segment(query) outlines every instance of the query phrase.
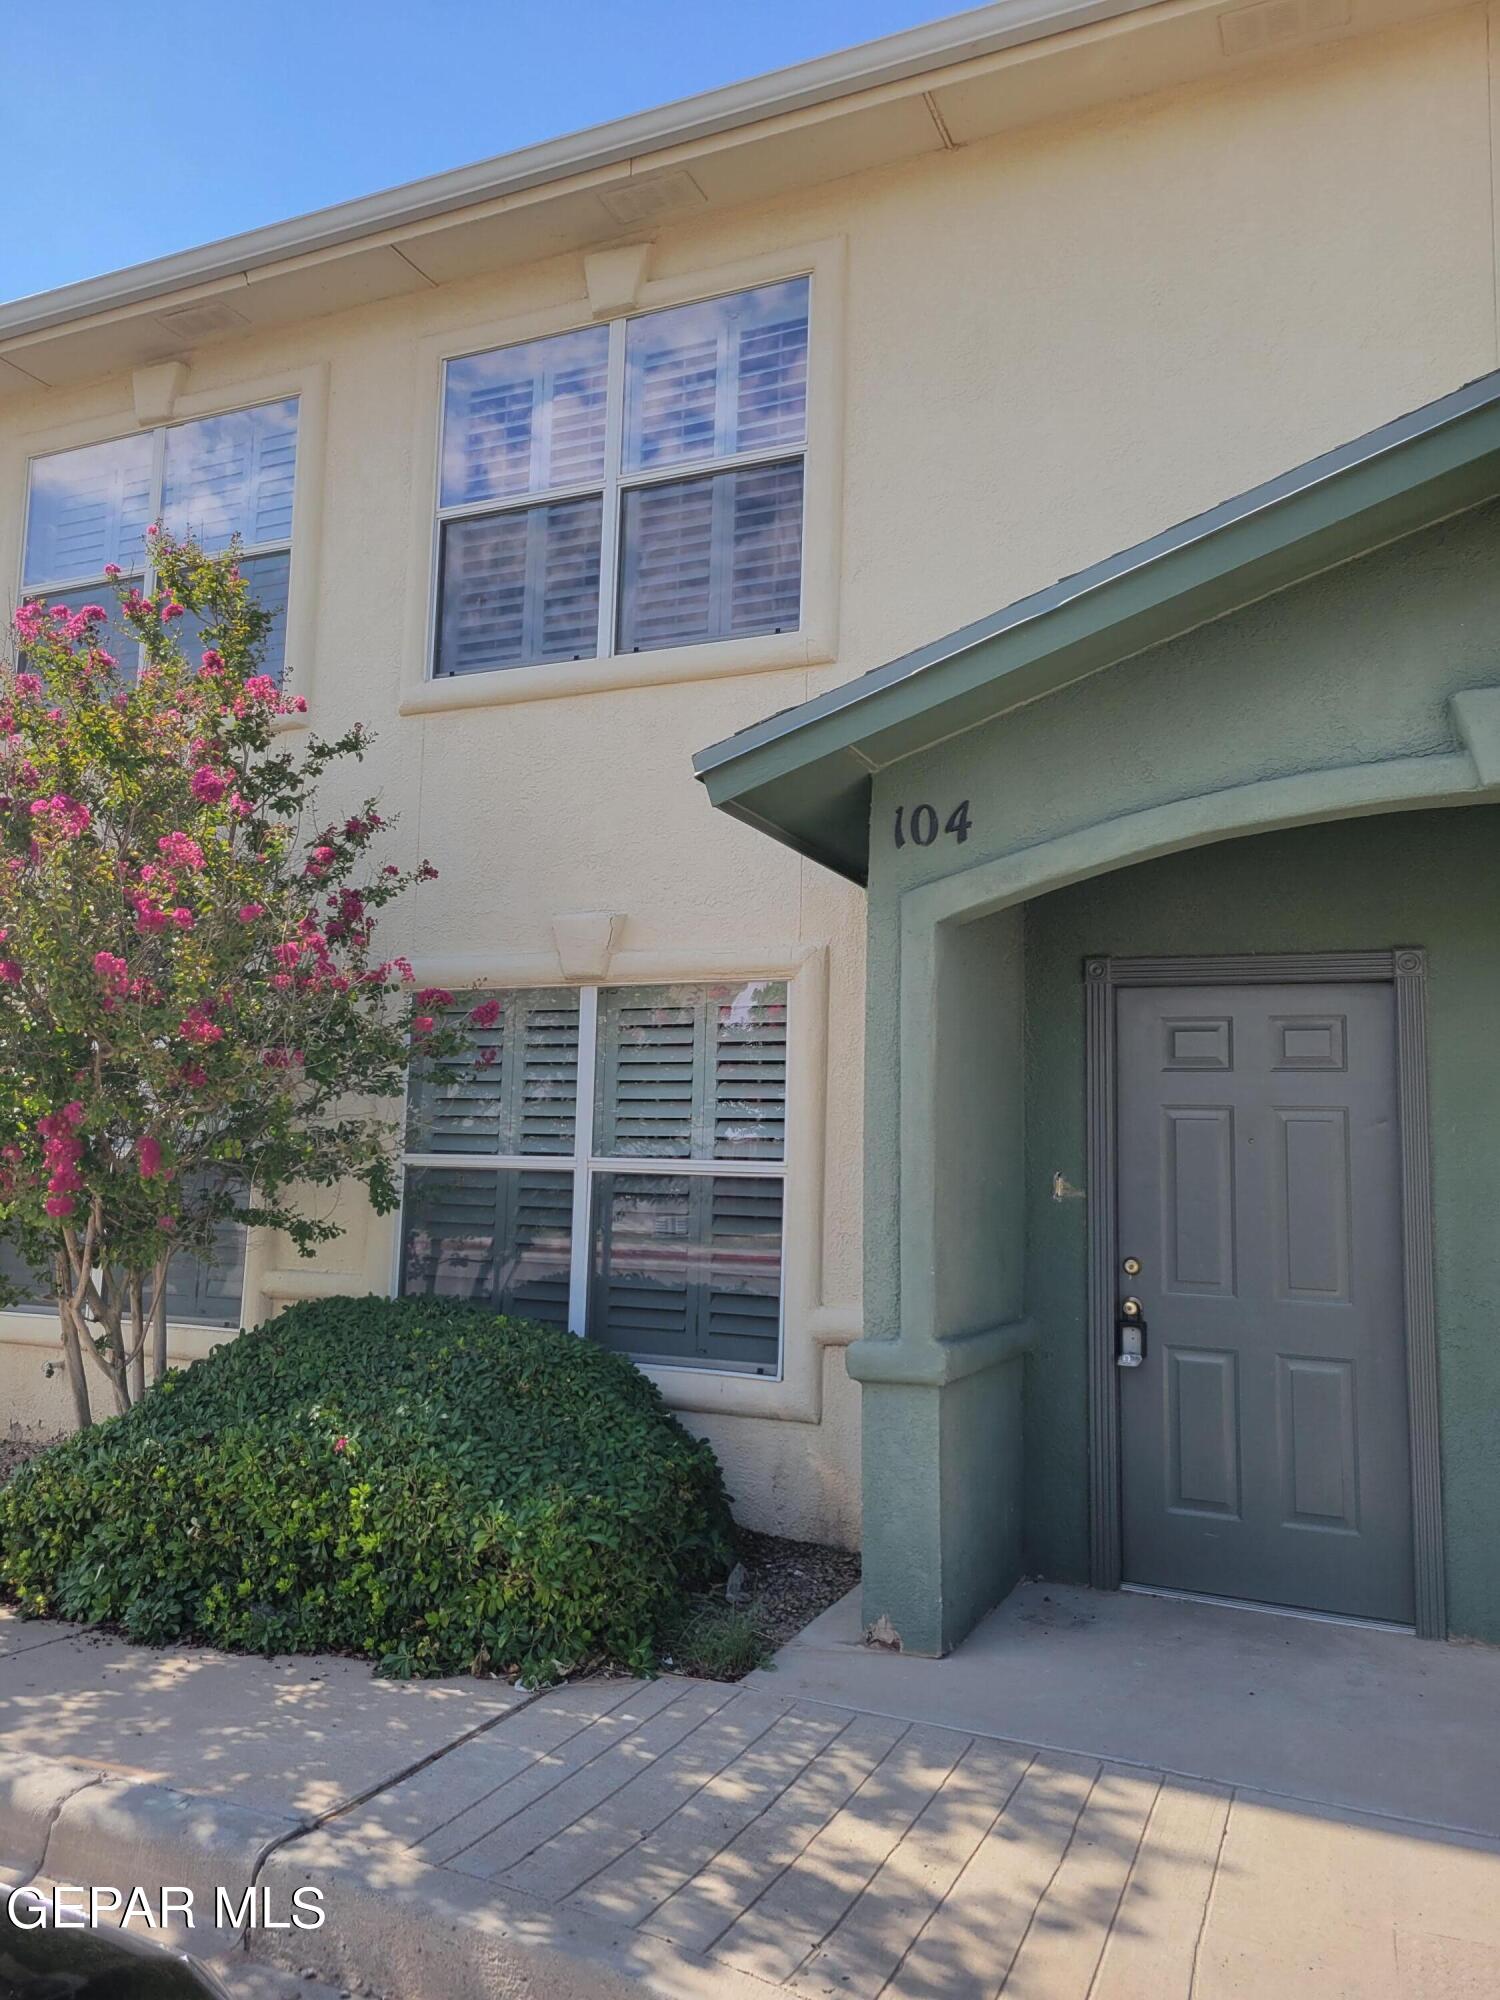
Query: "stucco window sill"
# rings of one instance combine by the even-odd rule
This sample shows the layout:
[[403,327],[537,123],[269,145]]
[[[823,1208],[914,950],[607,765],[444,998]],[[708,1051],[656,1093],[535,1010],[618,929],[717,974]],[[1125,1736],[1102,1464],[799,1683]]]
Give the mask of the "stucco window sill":
[[[61,1333],[56,1313],[34,1313],[16,1309],[0,1311],[0,1346],[11,1345],[53,1350],[61,1354]],[[168,1351],[174,1365],[204,1357],[214,1348],[236,1338],[239,1328],[194,1322],[169,1321],[167,1328]],[[97,1378],[90,1373],[86,1378],[93,1383]]]
[[408,686],[399,704],[402,715],[437,713],[493,705],[555,699],[606,691],[683,683],[798,669],[831,662],[836,654],[826,636],[809,628],[795,632],[710,644],[665,648],[650,652],[544,664],[426,681]]

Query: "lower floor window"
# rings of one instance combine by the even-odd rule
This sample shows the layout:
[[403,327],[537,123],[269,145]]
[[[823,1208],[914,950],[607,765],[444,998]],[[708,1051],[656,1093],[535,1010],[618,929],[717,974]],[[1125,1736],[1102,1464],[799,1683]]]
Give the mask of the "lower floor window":
[[[216,1226],[211,1250],[204,1256],[177,1253],[169,1267],[167,1281],[167,1317],[169,1324],[199,1324],[237,1328],[241,1321],[247,1231],[242,1224],[227,1219]],[[0,1273],[12,1310],[54,1314],[58,1308],[51,1274],[31,1267],[12,1245],[0,1242]]]
[[643,1361],[772,1375],[780,1366],[786,1076],[786,987],[770,980],[716,985],[532,991],[455,997],[448,1018],[465,1024],[469,1047],[460,1056],[414,1070],[410,1096],[399,1282],[402,1294],[467,1298],[588,1336]]

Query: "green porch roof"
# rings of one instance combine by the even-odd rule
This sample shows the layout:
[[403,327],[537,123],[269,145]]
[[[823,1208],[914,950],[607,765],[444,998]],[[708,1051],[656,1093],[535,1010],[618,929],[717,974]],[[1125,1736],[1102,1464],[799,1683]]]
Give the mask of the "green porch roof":
[[1315,574],[1500,494],[1500,370],[1406,415],[997,612],[697,753],[693,764],[714,805],[858,883],[867,879],[872,775],[904,758]]

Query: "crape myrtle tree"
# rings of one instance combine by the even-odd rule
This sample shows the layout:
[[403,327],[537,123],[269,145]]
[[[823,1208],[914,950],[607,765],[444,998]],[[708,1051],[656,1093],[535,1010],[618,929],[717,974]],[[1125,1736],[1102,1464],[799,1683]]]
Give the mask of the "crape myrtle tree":
[[[358,1181],[379,1213],[397,1204],[395,1117],[413,1039],[445,1053],[452,1034],[438,1025],[448,994],[412,991],[410,965],[376,951],[378,915],[433,869],[379,860],[386,824],[371,802],[332,822],[318,813],[319,783],[334,765],[360,758],[369,739],[358,725],[334,741],[290,735],[277,720],[307,707],[257,669],[271,618],[250,599],[233,548],[218,556],[152,531],[153,591],[117,588],[120,621],[143,649],[134,678],[104,648],[105,608],[26,605],[15,615],[16,662],[0,667],[0,1238],[54,1286],[78,1422],[90,1422],[89,1372],[103,1385],[110,1413],[126,1411],[166,1369],[166,1279],[173,1256],[205,1255],[226,1219],[283,1231],[306,1256],[338,1227],[308,1212],[305,1191]],[[194,631],[190,658],[176,634]]]

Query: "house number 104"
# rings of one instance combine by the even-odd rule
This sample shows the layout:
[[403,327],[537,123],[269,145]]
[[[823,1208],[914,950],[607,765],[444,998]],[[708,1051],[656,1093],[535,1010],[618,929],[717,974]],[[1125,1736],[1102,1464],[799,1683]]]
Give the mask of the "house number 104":
[[[939,811],[929,803],[920,803],[911,807],[897,806],[894,819],[894,843],[898,850],[910,842],[920,847],[929,847],[936,841],[940,828]],[[966,798],[955,806],[941,826],[941,831],[963,844],[968,838],[971,826],[970,803]]]

